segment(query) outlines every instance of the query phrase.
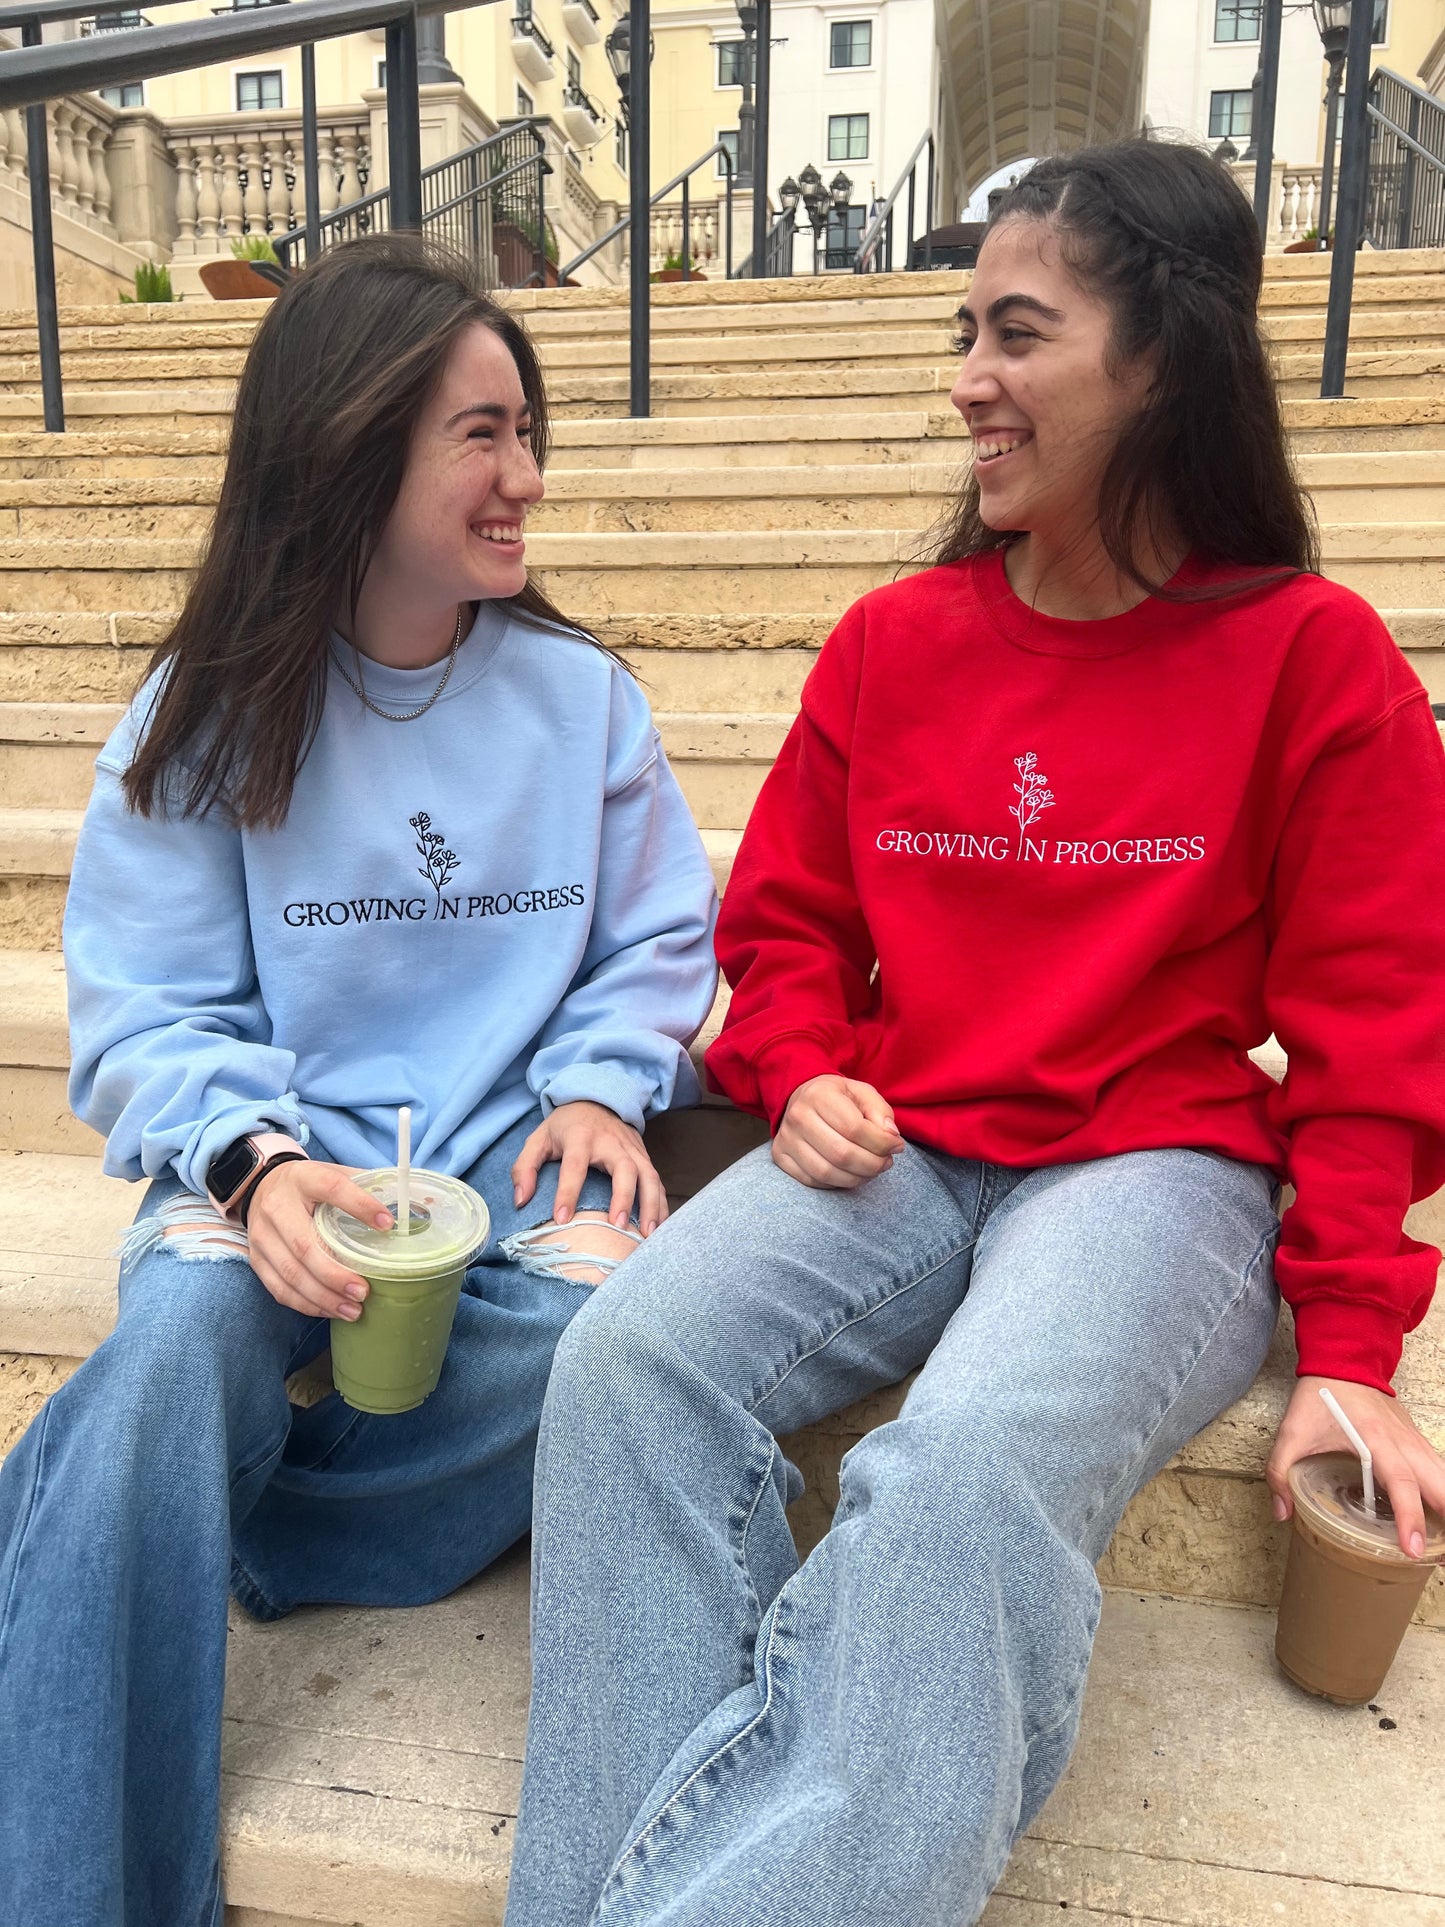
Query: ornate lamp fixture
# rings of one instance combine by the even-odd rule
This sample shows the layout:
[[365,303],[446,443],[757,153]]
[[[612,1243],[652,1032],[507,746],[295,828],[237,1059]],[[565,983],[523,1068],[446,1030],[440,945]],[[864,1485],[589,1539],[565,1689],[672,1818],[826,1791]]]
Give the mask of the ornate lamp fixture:
[[1341,87],[1351,16],[1351,0],[1313,0],[1313,12],[1328,64],[1327,88],[1325,98],[1326,122],[1318,218],[1317,252],[1327,249]]
[[[630,112],[631,34],[630,14],[623,14],[618,19],[612,31],[607,37],[604,50],[620,92],[620,113],[624,126],[628,125]],[[655,52],[655,38],[649,35],[649,65]]]

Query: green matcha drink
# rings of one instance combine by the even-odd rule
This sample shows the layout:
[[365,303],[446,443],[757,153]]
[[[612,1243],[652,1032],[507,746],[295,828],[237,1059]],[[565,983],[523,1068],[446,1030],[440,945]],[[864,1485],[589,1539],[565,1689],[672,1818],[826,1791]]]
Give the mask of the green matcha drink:
[[[484,1201],[463,1182],[423,1169],[409,1170],[409,1229],[379,1230],[326,1203],[314,1215],[318,1237],[338,1262],[366,1279],[371,1288],[358,1320],[331,1320],[332,1375],[337,1390],[348,1404],[367,1413],[396,1414],[418,1407],[437,1385],[467,1264],[489,1237],[489,1215]],[[394,1167],[358,1174],[354,1181],[397,1216],[399,1173]]]

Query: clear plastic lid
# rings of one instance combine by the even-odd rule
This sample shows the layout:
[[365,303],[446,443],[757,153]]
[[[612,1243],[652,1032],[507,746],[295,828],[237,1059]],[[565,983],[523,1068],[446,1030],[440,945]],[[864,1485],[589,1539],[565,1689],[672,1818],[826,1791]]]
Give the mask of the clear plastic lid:
[[[490,1228],[489,1212],[482,1198],[462,1181],[415,1167],[410,1174],[410,1229],[383,1230],[363,1223],[329,1202],[319,1206],[314,1219],[319,1238],[340,1263],[365,1277],[400,1281],[453,1269],[468,1262],[486,1242]],[[398,1169],[393,1167],[356,1174],[354,1181],[396,1216],[398,1194]]]
[[[1296,1504],[1319,1533],[1354,1552],[1379,1558],[1383,1563],[1416,1563],[1400,1550],[1393,1510],[1383,1491],[1378,1491],[1376,1516],[1370,1516],[1365,1507],[1360,1460],[1352,1453],[1327,1453],[1303,1459],[1290,1468],[1289,1481]],[[1445,1560],[1445,1520],[1428,1508],[1425,1513],[1426,1563]]]

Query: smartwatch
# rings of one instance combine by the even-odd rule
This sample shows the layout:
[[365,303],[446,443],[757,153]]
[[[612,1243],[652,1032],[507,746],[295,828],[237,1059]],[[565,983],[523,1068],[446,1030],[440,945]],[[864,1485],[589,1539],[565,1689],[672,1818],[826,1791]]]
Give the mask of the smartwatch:
[[279,1133],[266,1133],[254,1137],[243,1136],[230,1143],[208,1164],[205,1187],[222,1215],[240,1222],[244,1227],[250,1198],[262,1176],[276,1165],[291,1161],[305,1161],[306,1155],[293,1140]]

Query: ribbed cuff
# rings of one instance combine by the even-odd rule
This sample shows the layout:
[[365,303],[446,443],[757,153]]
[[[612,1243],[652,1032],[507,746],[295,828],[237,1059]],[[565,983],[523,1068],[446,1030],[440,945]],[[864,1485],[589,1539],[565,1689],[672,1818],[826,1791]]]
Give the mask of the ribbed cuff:
[[1400,1361],[1404,1338],[1403,1323],[1396,1314],[1371,1305],[1351,1304],[1333,1299],[1312,1299],[1295,1308],[1295,1329],[1299,1376],[1321,1376],[1366,1384],[1394,1397],[1392,1379]]
[[779,1128],[790,1097],[802,1083],[820,1075],[842,1075],[839,1066],[816,1038],[802,1034],[790,1034],[767,1046],[755,1061],[755,1074],[761,1102],[773,1133]]

